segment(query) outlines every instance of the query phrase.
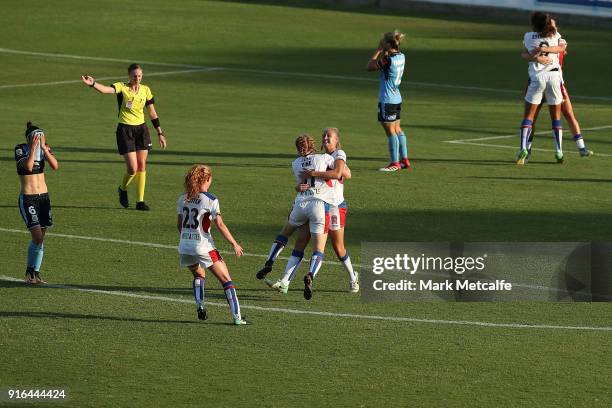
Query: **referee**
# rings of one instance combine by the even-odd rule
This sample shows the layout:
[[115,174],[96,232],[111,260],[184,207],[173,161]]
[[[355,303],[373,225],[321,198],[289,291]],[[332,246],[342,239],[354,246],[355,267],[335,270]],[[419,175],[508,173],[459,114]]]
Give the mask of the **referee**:
[[118,189],[119,201],[124,208],[129,208],[127,187],[135,178],[137,187],[137,198],[136,209],[142,211],[150,211],[149,207],[144,200],[144,195],[146,180],[146,164],[149,151],[152,145],[148,128],[145,123],[144,114],[145,107],[159,138],[160,148],[165,149],[167,145],[154,104],[154,97],[149,87],[141,83],[143,76],[143,71],[139,64],[132,64],[128,67],[129,83],[117,82],[108,87],[96,82],[94,78],[88,75],[81,76],[82,82],[103,94],[116,94],[119,112],[116,138],[119,154],[123,156],[126,166],[126,172]]

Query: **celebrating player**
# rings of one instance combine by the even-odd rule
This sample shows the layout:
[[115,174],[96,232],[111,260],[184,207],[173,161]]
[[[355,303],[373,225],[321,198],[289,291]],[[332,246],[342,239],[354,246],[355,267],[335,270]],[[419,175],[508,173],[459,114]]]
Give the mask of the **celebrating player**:
[[[353,269],[349,253],[344,244],[344,231],[347,209],[343,194],[344,188],[344,179],[351,179],[351,173],[346,163],[347,159],[346,154],[340,147],[340,137],[338,128],[329,127],[324,130],[322,136],[322,146],[327,154],[331,155],[334,160],[334,169],[323,171],[307,170],[301,173],[300,178],[305,179],[316,177],[328,179],[338,179],[333,181],[334,195],[334,203],[328,206],[325,227],[329,232],[333,248],[337,256],[345,268],[349,276],[349,291],[355,293],[359,291],[359,284],[358,275]],[[289,285],[296,273],[303,258],[304,252],[310,238],[309,229],[305,225],[299,228],[298,237],[282,278],[275,282],[266,280],[270,287],[282,293],[287,293]],[[300,184],[297,191],[304,190],[308,185]]]
[[236,241],[223,221],[220,213],[219,200],[213,195],[208,190],[212,182],[212,171],[207,165],[193,165],[185,177],[185,193],[179,197],[177,205],[177,225],[180,235],[180,241],[178,249],[180,254],[180,264],[189,268],[193,275],[193,290],[197,308],[197,315],[200,320],[206,320],[208,316],[205,306],[205,269],[209,269],[217,278],[221,282],[232,316],[235,325],[243,325],[250,323],[241,317],[240,307],[234,284],[224,261],[216,248],[210,232],[211,222],[213,220],[223,236],[233,247],[235,254],[239,257],[243,255],[243,249]]
[[393,32],[387,32],[380,41],[377,49],[367,64],[367,71],[380,71],[379,99],[378,106],[378,120],[381,124],[388,138],[388,147],[391,161],[389,165],[379,169],[384,172],[393,172],[403,168],[407,169],[411,167],[408,157],[407,141],[405,135],[400,126],[400,115],[402,100],[399,88],[405,65],[405,56],[398,49],[405,35],[397,30]]
[[[563,99],[561,106],[561,112],[568,122],[581,157],[588,157],[593,155],[593,152],[586,147],[584,140],[581,134],[580,126],[574,114],[572,105],[563,76],[562,66],[567,52],[566,51],[559,53],[559,63],[561,70],[561,88]],[[535,49],[531,54],[525,48],[521,55],[525,59],[532,60],[547,65],[551,63],[550,57],[542,55],[539,49]],[[533,122],[527,145],[528,154],[524,162],[527,163],[531,155],[531,148],[535,131],[535,124],[543,103],[538,106]],[[555,19],[551,19],[551,23],[557,28]]]
[[47,284],[40,276],[40,268],[42,263],[44,252],[43,242],[46,230],[52,226],[51,206],[44,174],[45,162],[49,163],[50,167],[54,170],[58,169],[59,164],[46,140],[46,136],[42,129],[28,122],[25,134],[27,143],[15,145],[15,157],[17,169],[21,184],[21,189],[19,199],[19,208],[22,217],[31,234],[32,239],[27,249],[27,267],[25,275],[25,282],[31,284]]
[[315,154],[314,141],[310,135],[304,134],[296,139],[296,147],[299,157],[293,161],[292,168],[298,184],[303,184],[298,193],[288,219],[273,244],[264,267],[256,275],[257,279],[263,279],[271,271],[274,262],[287,243],[289,237],[301,226],[308,223],[313,243],[313,250],[308,273],[304,278],[304,297],[308,300],[312,298],[312,289],[313,281],[321,266],[324,258],[324,251],[327,235],[325,224],[326,205],[333,204],[334,192],[331,183],[319,177],[312,177],[305,179],[301,178],[302,171],[318,171],[322,172],[334,167],[334,159],[329,154]]
[[524,36],[524,45],[527,52],[534,53],[538,52],[540,56],[550,58],[550,64],[538,62],[537,58],[529,62],[529,67],[528,71],[530,80],[525,97],[525,109],[524,118],[521,125],[519,154],[517,160],[517,165],[524,165],[529,153],[528,148],[528,141],[533,129],[533,123],[536,113],[545,94],[552,122],[552,129],[555,142],[555,157],[558,163],[563,163],[564,159],[562,148],[561,104],[563,100],[561,70],[559,59],[559,54],[564,52],[567,44],[558,32],[549,13],[535,12],[531,15],[532,32],[527,32]]
[[146,164],[149,151],[152,145],[148,128],[145,123],[144,112],[145,107],[158,135],[160,147],[164,150],[167,145],[165,136],[160,126],[160,122],[154,106],[154,97],[149,87],[141,83],[143,76],[143,69],[137,64],[132,64],[128,67],[129,83],[117,82],[108,87],[96,82],[93,77],[86,75],[81,77],[83,82],[102,94],[116,94],[119,108],[119,120],[116,132],[116,138],[119,154],[123,156],[126,166],[126,172],[118,189],[119,199],[120,204],[125,208],[129,207],[127,187],[131,182],[136,177],[137,191],[137,198],[136,209],[143,211],[151,210],[144,200],[144,196],[146,180]]

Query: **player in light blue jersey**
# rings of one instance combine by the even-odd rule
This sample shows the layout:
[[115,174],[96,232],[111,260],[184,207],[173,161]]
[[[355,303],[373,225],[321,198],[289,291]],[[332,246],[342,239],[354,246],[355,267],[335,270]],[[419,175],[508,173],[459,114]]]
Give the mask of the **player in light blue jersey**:
[[405,62],[405,56],[399,50],[399,45],[404,38],[404,34],[397,30],[385,33],[367,66],[367,71],[380,71],[379,99],[378,104],[378,120],[383,127],[388,138],[388,146],[390,157],[390,164],[379,171],[393,172],[404,168],[409,170],[411,166],[408,158],[408,153],[406,137],[400,126],[400,116],[402,100],[399,88],[404,70]]

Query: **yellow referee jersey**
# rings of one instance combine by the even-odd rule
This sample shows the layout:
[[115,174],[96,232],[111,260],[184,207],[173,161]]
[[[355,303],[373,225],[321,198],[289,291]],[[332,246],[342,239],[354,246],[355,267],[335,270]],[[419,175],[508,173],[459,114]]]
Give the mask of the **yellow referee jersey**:
[[140,83],[138,92],[133,92],[126,83],[118,82],[111,85],[115,90],[119,110],[118,119],[119,123],[130,125],[140,125],[145,122],[144,113],[144,107],[154,103],[154,99],[150,88]]

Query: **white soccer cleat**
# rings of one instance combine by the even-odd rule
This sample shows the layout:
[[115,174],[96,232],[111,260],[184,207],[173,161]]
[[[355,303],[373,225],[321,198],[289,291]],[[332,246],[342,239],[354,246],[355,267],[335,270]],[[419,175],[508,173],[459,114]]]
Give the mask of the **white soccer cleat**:
[[282,280],[278,280],[270,286],[271,288],[276,290],[281,293],[286,294],[287,294],[289,285],[288,284],[284,284]]
[[349,292],[352,293],[358,293],[360,289],[359,282],[359,278],[357,272],[355,281],[351,281],[349,285]]
[[240,319],[235,319],[234,321],[234,325],[251,325],[252,323],[248,320],[244,319],[246,318],[242,318]]
[[393,172],[397,171],[401,169],[401,166],[399,162],[397,163],[391,163],[387,166],[379,169],[379,171],[384,172]]

